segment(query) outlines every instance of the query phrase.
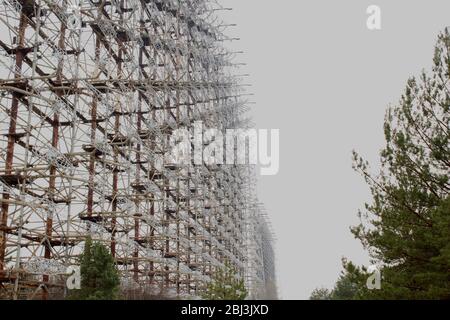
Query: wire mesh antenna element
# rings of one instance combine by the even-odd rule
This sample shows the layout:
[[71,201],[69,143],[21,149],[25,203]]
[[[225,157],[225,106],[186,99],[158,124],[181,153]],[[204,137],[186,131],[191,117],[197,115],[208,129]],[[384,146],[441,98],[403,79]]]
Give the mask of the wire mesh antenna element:
[[121,289],[130,296],[144,293],[194,297],[200,295],[216,269],[229,262],[237,269],[238,276],[245,277],[249,291],[255,298],[274,273],[272,240],[266,230],[267,221],[259,212],[255,193],[250,190],[255,178],[245,166],[180,164],[164,161],[169,150],[169,139],[174,130],[182,128],[192,132],[195,121],[202,120],[205,126],[222,130],[239,126],[247,106],[246,93],[233,71],[237,65],[224,45],[229,38],[214,11],[225,9],[217,1],[189,0],[182,1],[170,0],[3,0],[0,9],[0,299],[51,299],[63,297],[67,292],[65,285],[67,266],[76,265],[87,236],[108,245],[121,274]]

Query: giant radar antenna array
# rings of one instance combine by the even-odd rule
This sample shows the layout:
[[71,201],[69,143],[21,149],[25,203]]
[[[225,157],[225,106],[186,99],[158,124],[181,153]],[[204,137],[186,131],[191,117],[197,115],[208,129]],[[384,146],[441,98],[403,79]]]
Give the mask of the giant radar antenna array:
[[249,94],[244,91],[241,77],[235,75],[239,64],[234,62],[235,53],[226,50],[225,43],[231,40],[225,33],[227,25],[218,19],[216,11],[227,10],[215,0],[2,0],[0,9],[0,299],[51,299],[66,295],[67,266],[76,265],[87,236],[108,245],[118,267],[123,292],[147,292],[184,297],[199,297],[216,269],[229,262],[245,280],[251,298],[272,298],[276,295],[273,240],[268,221],[256,197],[254,172],[249,166],[174,164],[163,161],[169,149],[169,138],[174,129],[185,128],[192,132],[194,121],[203,121],[204,126],[222,129],[244,127]]

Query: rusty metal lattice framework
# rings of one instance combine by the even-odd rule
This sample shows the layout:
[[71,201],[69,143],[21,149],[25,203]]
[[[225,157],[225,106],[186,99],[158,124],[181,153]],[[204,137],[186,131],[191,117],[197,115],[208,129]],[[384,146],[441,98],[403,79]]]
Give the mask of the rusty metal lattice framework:
[[[224,42],[230,39],[224,33],[227,26],[217,19],[215,12],[224,9],[217,1],[192,0],[4,0],[0,7],[0,263],[0,298],[36,298],[51,299],[65,291],[66,267],[76,263],[87,235],[109,246],[119,269],[124,289],[169,293],[180,296],[199,296],[214,271],[228,260],[246,280],[250,291],[259,290],[251,286],[264,280],[264,271],[274,274],[272,241],[250,186],[255,179],[246,166],[177,164],[165,161],[171,133],[178,128],[193,130],[193,122],[201,120],[206,127],[225,129],[245,126],[242,116],[246,109],[247,96],[235,72],[234,54],[225,48]],[[272,257],[260,259],[263,253]]]

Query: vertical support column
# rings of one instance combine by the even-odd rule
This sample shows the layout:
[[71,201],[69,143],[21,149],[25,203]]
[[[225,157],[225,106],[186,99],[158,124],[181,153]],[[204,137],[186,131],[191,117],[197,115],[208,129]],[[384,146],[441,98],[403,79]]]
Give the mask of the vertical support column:
[[[8,134],[7,150],[5,166],[5,174],[11,174],[13,170],[14,149],[16,140],[16,129],[20,94],[16,92],[12,92],[12,102],[9,116],[10,120]],[[7,238],[9,201],[10,195],[6,191],[2,195],[3,198],[1,206],[0,233],[0,274],[6,267],[5,263],[6,247]],[[20,20],[19,24],[17,49],[15,59],[15,73],[14,78],[17,82],[22,77],[21,74],[23,61],[25,54],[24,48],[25,32],[27,25],[27,18],[23,7],[20,16]]]
[[[50,260],[52,251],[51,240],[52,242],[53,217],[51,214],[47,214],[44,247],[45,245],[44,258]],[[56,166],[52,164],[49,171],[49,175],[48,198],[51,202],[55,202],[56,188],[56,178],[57,170]],[[53,114],[52,129],[52,134],[51,145],[54,149],[58,149],[59,137],[59,112],[57,111]],[[60,57],[57,68],[56,75],[56,83],[62,86],[64,61],[64,57]],[[60,35],[58,45],[59,52],[65,52],[65,39],[66,25],[61,22]],[[49,275],[43,275],[42,300],[48,300],[48,287]],[[60,98],[64,95],[63,90],[58,89],[55,94]]]
[[[88,170],[89,178],[88,192],[87,201],[87,213],[88,217],[92,217],[94,201],[93,199],[94,193],[94,181],[96,165],[96,157],[95,151],[90,154],[89,159],[89,166]],[[91,126],[90,137],[91,145],[95,145],[97,126],[97,113],[98,99],[97,95],[94,95],[93,98],[90,112],[91,120]],[[95,40],[95,59],[97,66],[100,58],[100,40],[98,36],[94,34]]]

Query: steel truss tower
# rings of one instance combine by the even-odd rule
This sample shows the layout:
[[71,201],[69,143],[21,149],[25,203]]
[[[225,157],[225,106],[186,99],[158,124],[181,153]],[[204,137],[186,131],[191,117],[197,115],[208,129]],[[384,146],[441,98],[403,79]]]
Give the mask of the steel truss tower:
[[214,0],[3,0],[0,9],[0,299],[53,299],[65,294],[66,268],[76,264],[87,235],[109,247],[120,272],[122,289],[126,292],[149,292],[194,297],[200,295],[212,274],[226,262],[232,264],[240,277],[245,277],[250,292],[256,297],[262,283],[274,275],[272,237],[253,190],[254,176],[246,165],[202,165],[171,163],[166,161],[171,134],[181,127],[193,132],[194,121],[202,121],[205,128],[238,128],[247,126],[243,117],[247,108],[247,96],[236,73],[234,54],[223,45],[229,39],[224,33],[226,27],[214,12],[225,9]]

